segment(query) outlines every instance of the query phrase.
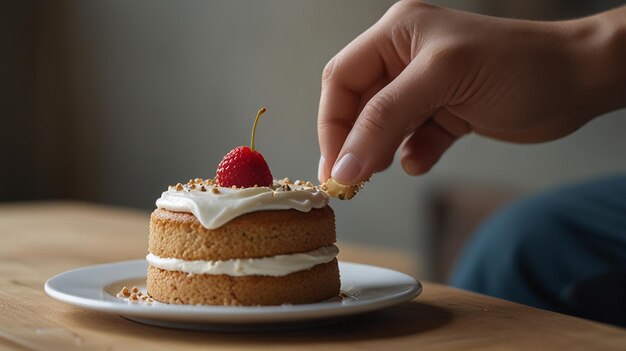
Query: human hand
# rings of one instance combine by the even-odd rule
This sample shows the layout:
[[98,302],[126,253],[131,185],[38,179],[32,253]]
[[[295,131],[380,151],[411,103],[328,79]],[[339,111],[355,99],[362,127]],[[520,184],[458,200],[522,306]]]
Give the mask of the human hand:
[[[458,138],[470,132],[510,142],[531,143],[556,139],[571,133],[595,116],[615,108],[624,102],[624,67],[616,77],[608,77],[606,70],[619,64],[625,50],[616,56],[607,46],[625,45],[623,32],[618,38],[602,38],[602,28],[594,17],[574,21],[544,22],[496,18],[442,8],[415,1],[401,1],[393,6],[379,21],[349,44],[330,61],[324,69],[318,119],[318,130],[321,155],[318,178],[322,183],[331,176],[341,183],[354,184],[389,166],[396,151],[401,147],[401,164],[408,174],[417,175],[428,171]],[[613,88],[621,100],[601,94]],[[621,17],[626,18],[622,7]]]

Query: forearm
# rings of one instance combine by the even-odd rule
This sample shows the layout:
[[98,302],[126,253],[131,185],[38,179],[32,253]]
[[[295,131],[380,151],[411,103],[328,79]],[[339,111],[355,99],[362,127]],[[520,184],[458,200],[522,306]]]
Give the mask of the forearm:
[[573,55],[576,59],[575,65],[580,94],[578,98],[585,114],[592,118],[607,112],[626,107],[626,5],[619,8],[590,17],[572,21],[568,23],[572,40]]

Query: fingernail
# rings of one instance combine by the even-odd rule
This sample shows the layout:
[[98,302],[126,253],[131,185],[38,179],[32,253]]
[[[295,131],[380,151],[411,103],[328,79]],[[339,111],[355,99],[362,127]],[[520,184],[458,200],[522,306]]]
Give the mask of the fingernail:
[[326,168],[326,161],[324,156],[322,155],[321,154],[318,166],[318,179],[320,183],[324,183],[327,179],[326,173],[327,175]]
[[421,169],[419,163],[413,160],[405,160],[401,162],[403,168],[407,174],[414,176],[421,174]]
[[333,178],[340,183],[345,184],[354,184],[356,180],[362,169],[362,164],[353,154],[349,153],[343,156],[334,166],[331,173]]

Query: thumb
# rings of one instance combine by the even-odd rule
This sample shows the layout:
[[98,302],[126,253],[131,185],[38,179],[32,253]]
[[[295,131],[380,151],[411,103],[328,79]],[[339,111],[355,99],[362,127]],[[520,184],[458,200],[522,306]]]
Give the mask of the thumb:
[[383,88],[368,101],[361,112],[344,143],[331,172],[333,178],[343,184],[355,184],[368,178],[376,171],[385,168],[407,135],[425,122],[443,102],[443,96],[439,96],[443,82],[433,69],[418,55],[396,78]]

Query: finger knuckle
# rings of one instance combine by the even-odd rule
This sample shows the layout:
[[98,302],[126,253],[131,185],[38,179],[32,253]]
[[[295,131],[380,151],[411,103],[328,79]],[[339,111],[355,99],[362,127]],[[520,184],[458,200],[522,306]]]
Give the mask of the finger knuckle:
[[431,8],[433,6],[422,1],[418,0],[402,0],[397,2],[390,8],[390,12],[400,14],[406,13],[412,11],[423,9]]
[[388,125],[392,122],[393,114],[392,107],[394,104],[394,99],[392,95],[387,93],[381,93],[376,97],[374,98],[365,105],[361,114],[362,118],[359,118],[358,123],[358,127],[364,132],[368,134],[378,135],[388,128]]
[[449,43],[449,44],[438,47],[431,50],[428,56],[428,60],[431,67],[439,67],[446,70],[452,68],[463,67],[472,56],[472,46],[461,43]]
[[336,118],[329,117],[323,118],[318,119],[317,125],[318,133],[323,134],[329,134],[336,130],[341,130],[350,131],[355,123],[351,121],[343,118]]

